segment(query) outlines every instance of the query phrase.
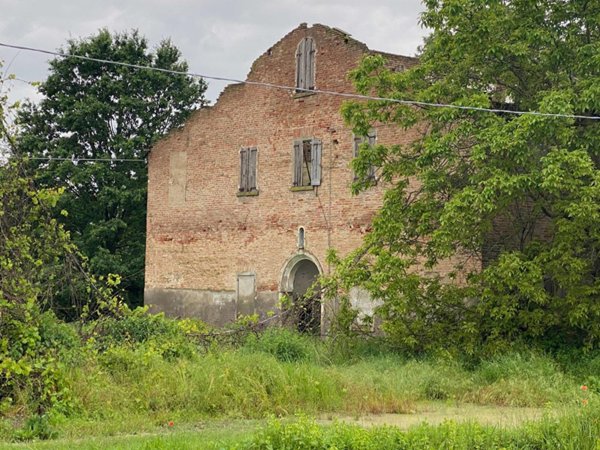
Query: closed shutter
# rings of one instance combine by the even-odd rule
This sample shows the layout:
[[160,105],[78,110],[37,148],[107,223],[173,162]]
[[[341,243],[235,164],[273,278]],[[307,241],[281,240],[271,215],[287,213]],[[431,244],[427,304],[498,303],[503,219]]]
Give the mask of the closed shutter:
[[321,165],[322,145],[322,141],[315,139],[312,142],[312,150],[311,173],[311,186],[319,186],[321,183]]
[[306,51],[306,68],[305,66],[306,74],[305,87],[308,89],[315,89],[315,49],[314,42],[312,38],[306,38],[305,53]]
[[244,148],[240,150],[240,172],[239,191],[245,191],[247,187],[248,179],[248,150]]
[[315,59],[316,49],[313,38],[308,37],[303,39],[302,39],[298,45],[296,55],[296,86],[297,90],[311,90],[315,88]]
[[[354,139],[353,158],[358,158],[360,150],[360,146],[363,142],[363,138],[359,136],[355,136]],[[354,181],[358,180],[358,176],[355,171],[353,177]]]
[[299,44],[297,49],[296,58],[297,61],[296,66],[296,88],[301,89],[305,89],[306,63],[305,40],[303,39]]
[[257,150],[258,149],[254,148],[249,149],[248,162],[248,182],[247,187],[248,191],[256,190],[257,186]]
[[[368,143],[370,148],[374,147],[376,143],[376,134],[372,131],[368,136]],[[375,179],[376,175],[376,168],[372,163],[369,167],[368,177],[371,179]]]
[[302,165],[303,161],[302,150],[302,142],[296,141],[294,144],[294,149],[293,172],[293,186],[300,186],[302,177]]
[[355,136],[354,139],[354,152],[353,157],[356,158],[360,155],[359,154],[360,146],[363,140],[363,138],[358,136]]

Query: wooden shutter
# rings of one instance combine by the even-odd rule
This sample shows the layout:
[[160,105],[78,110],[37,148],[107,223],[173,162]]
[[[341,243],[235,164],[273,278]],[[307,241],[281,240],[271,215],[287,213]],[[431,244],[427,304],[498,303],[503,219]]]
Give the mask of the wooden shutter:
[[248,162],[249,154],[248,149],[242,148],[240,151],[240,177],[239,190],[244,191],[248,190]]
[[354,139],[354,150],[353,157],[356,158],[359,156],[360,146],[363,140],[363,138],[359,136],[355,136]]
[[319,186],[321,183],[321,162],[322,146],[322,142],[317,139],[313,139],[312,144],[312,150],[311,173],[311,186]]
[[306,38],[305,43],[306,64],[305,71],[305,87],[308,89],[315,89],[315,54],[316,50],[314,44],[314,40],[311,38]]
[[[363,138],[359,136],[355,136],[354,139],[353,158],[358,158],[360,151],[360,145],[362,144]],[[358,180],[358,175],[354,171],[353,177],[354,181]]]
[[300,41],[297,49],[296,58],[296,89],[304,89],[306,86],[306,81],[305,77],[306,73],[306,60],[305,43],[305,39]]
[[[370,148],[374,147],[376,143],[376,135],[374,131],[372,131],[368,136],[368,143]],[[368,173],[368,177],[371,179],[375,178],[376,167],[372,164],[370,164]]]
[[247,187],[248,191],[256,190],[257,186],[257,150],[258,149],[254,148],[249,149],[248,162],[248,182]]
[[294,149],[293,172],[293,186],[300,186],[302,179],[302,165],[303,161],[302,142],[297,140],[294,144]]

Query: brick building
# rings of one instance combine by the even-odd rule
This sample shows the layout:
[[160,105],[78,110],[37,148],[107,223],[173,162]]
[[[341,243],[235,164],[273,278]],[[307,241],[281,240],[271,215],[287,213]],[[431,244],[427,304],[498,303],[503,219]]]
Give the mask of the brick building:
[[[223,324],[243,314],[265,313],[276,308],[281,293],[293,294],[293,298],[300,298],[320,273],[330,273],[325,259],[328,248],[335,248],[342,255],[359,246],[382,199],[383,186],[379,186],[353,197],[349,189],[354,177],[350,163],[361,140],[386,144],[410,142],[414,137],[411,133],[392,127],[375,128],[368,137],[357,137],[345,126],[339,112],[344,98],[310,92],[314,89],[353,93],[353,88],[346,75],[364,55],[377,53],[340,30],[321,25],[301,24],[260,56],[252,66],[246,81],[271,83],[309,90],[295,92],[249,84],[228,85],[214,106],[197,111],[184,126],[157,143],[149,158],[149,174],[145,302],[153,310],[176,316],[196,316],[215,324]],[[301,318],[305,326],[318,330],[323,316],[319,302],[308,305],[308,317]],[[384,54],[394,69],[401,70],[417,63],[415,58]],[[352,301],[367,313],[371,307],[369,299],[357,289]]]

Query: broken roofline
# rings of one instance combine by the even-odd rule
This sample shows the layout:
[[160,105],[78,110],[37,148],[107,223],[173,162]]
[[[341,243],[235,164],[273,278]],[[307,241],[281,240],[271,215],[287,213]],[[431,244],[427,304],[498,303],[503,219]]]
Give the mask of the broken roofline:
[[[358,47],[365,55],[380,55],[387,59],[394,70],[400,70],[418,63],[418,58],[370,49],[366,44],[356,39],[352,38],[350,34],[338,28],[316,23],[310,27],[305,23],[301,23],[298,27],[294,28],[281,38],[258,57],[253,62],[244,82],[228,84],[222,91],[213,106],[216,105],[224,94],[232,89],[241,88],[248,82],[263,81],[254,76],[257,64],[263,59],[270,56],[274,48],[278,47],[287,39],[300,30],[313,31],[311,30],[320,29],[325,32],[335,34],[347,44]],[[296,90],[293,86],[289,85],[290,91]]]

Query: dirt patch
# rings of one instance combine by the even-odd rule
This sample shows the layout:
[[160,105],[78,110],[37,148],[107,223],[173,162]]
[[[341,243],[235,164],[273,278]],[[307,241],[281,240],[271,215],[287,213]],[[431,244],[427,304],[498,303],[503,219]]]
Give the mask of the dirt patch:
[[525,422],[538,420],[548,411],[541,408],[532,408],[489,406],[462,404],[458,406],[439,404],[418,405],[414,412],[406,414],[387,414],[367,415],[354,417],[348,416],[329,416],[320,418],[320,422],[327,423],[335,420],[367,427],[388,425],[405,429],[425,422],[432,425],[436,425],[448,420],[459,422],[475,422],[485,425],[491,425],[507,427],[519,426]]

